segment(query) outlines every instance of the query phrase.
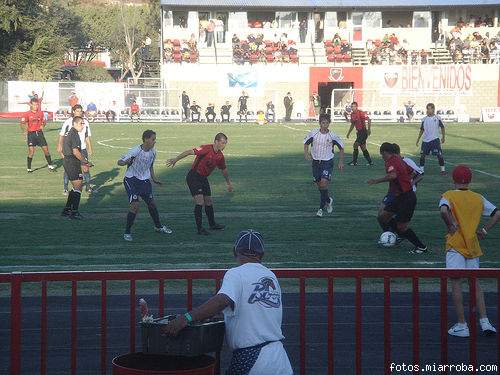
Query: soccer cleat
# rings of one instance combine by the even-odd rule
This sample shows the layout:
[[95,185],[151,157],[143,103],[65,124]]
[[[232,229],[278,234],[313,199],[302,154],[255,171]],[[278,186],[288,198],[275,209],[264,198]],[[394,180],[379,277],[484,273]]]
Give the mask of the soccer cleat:
[[442,176],[446,176],[449,174],[445,171],[441,171],[440,174]]
[[372,162],[367,162],[366,166],[374,166],[374,163]]
[[351,162],[347,164],[350,166],[357,166],[357,162],[351,161]]
[[63,195],[67,196],[68,194],[68,190],[66,189],[63,190]]
[[494,326],[493,326],[486,317],[484,322],[481,318],[480,321],[481,328],[483,332],[483,333],[487,335],[491,335],[496,334],[497,331],[496,330]]
[[69,217],[71,213],[71,211],[70,210],[65,208],[61,213],[61,217]]
[[200,228],[197,233],[200,235],[208,236],[209,234],[209,232],[204,228]]
[[29,173],[33,173],[33,169],[29,168],[27,168],[27,172]]
[[211,224],[210,229],[211,230],[223,230],[225,229],[225,225],[219,224],[216,223],[216,224],[212,226]]
[[448,332],[449,335],[459,337],[465,338],[470,336],[469,329],[466,323],[457,323],[449,329]]
[[133,241],[132,235],[129,233],[124,233],[123,238],[124,240],[129,242]]
[[333,199],[330,197],[329,196],[329,200],[327,204],[326,205],[327,213],[331,214],[333,211]]
[[316,214],[317,217],[323,217],[323,211],[320,207],[320,210],[319,208]]
[[157,233],[170,234],[174,232],[169,228],[163,225],[159,228],[156,228],[155,226],[155,230]]
[[401,243],[405,241],[405,238],[402,237],[396,234],[396,245],[400,245]]
[[84,217],[77,211],[71,211],[68,216],[69,219],[74,220],[82,220]]
[[427,246],[423,247],[425,248],[421,248],[417,246],[408,252],[411,254],[422,254],[427,252],[428,250]]
[[56,168],[56,166],[49,164],[48,167],[49,170],[54,171]]

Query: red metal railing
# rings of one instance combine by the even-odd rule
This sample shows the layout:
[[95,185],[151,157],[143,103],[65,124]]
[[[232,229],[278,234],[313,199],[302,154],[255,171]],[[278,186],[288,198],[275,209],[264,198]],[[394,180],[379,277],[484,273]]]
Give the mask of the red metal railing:
[[[355,278],[355,375],[362,375],[362,283],[364,278],[382,278],[384,299],[384,372],[390,374],[391,344],[391,279],[396,278],[411,279],[412,291],[413,363],[418,364],[420,359],[419,312],[419,279],[440,279],[440,310],[441,364],[448,364],[447,341],[448,320],[447,315],[447,278],[468,278],[470,285],[469,312],[470,330],[469,361],[475,368],[477,364],[476,319],[476,289],[477,279],[495,279],[497,283],[497,303],[498,319],[500,323],[500,269],[460,270],[430,269],[278,269],[274,271],[279,279],[298,279],[300,299],[299,306],[300,348],[299,352],[300,374],[306,374],[306,279],[327,279],[328,313],[327,323],[328,345],[328,359],[327,366],[329,375],[334,374],[334,318],[333,314],[334,292],[334,279]],[[0,284],[10,283],[10,312],[11,320],[10,363],[11,375],[21,375],[22,325],[22,283],[41,283],[40,342],[40,374],[47,374],[47,282],[71,282],[71,374],[76,374],[78,353],[77,346],[77,312],[78,282],[89,281],[99,281],[101,285],[100,360],[101,374],[106,374],[108,366],[107,347],[107,281],[129,281],[129,307],[130,319],[129,345],[131,353],[135,351],[135,331],[137,322],[136,311],[136,281],[141,280],[158,280],[158,297],[159,315],[163,315],[165,307],[165,280],[185,280],[187,284],[186,308],[191,310],[193,299],[193,280],[213,280],[217,291],[220,287],[225,270],[171,270],[167,271],[131,271],[23,273],[0,274]],[[497,335],[497,362],[500,362],[500,335]]]

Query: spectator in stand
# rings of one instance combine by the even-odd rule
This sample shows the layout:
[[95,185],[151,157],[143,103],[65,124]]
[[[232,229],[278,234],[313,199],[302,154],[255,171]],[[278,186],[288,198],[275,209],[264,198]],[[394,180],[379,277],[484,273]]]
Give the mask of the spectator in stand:
[[190,107],[191,117],[191,121],[194,122],[200,122],[200,121],[201,111],[200,113],[201,107],[198,105],[197,105],[196,101],[193,101],[192,105]]
[[423,49],[420,52],[421,64],[427,64],[428,62],[428,52]]
[[136,100],[133,100],[130,106],[130,116],[132,124],[134,121],[135,120],[138,124],[140,120],[140,108]]
[[201,44],[205,44],[206,46],[207,40],[207,30],[209,22],[207,19],[201,19],[199,22],[199,43]]
[[215,24],[213,19],[210,19],[207,26],[206,31],[206,33],[207,47],[211,47],[213,42],[214,42],[214,38]]
[[238,102],[239,109],[238,112],[239,117],[239,121],[242,122],[242,118],[244,115],[245,119],[245,122],[248,122],[247,114],[248,112],[247,102],[249,98],[249,97],[245,91],[242,91],[242,95],[239,97]]
[[305,43],[308,29],[308,22],[306,18],[302,18],[299,24],[299,31],[300,43]]
[[285,121],[287,122],[291,121],[291,117],[293,109],[294,102],[290,92],[288,92],[283,101],[285,109],[286,114],[285,117]]
[[266,112],[265,116],[268,123],[275,122],[275,118],[276,116],[275,111],[275,107],[271,100],[266,105]]
[[181,100],[183,111],[183,119],[185,119],[185,121],[189,121],[190,117],[190,101],[189,97],[185,91],[182,92]]
[[233,34],[232,41],[232,43],[233,47],[241,42],[240,41],[240,40],[236,34]]
[[319,94],[316,92],[314,92],[310,98],[313,109],[314,107],[314,112],[315,116],[318,116],[320,114],[321,108],[321,100]]
[[230,112],[231,106],[229,103],[229,101],[226,101],[224,105],[221,108],[221,122],[230,122]]
[[97,108],[96,104],[91,101],[87,106],[87,110],[86,110],[85,114],[89,122],[93,122],[95,120],[97,113]]
[[118,107],[116,101],[113,100],[111,106],[105,114],[107,122],[116,122],[114,121],[118,119],[119,122],[119,117],[118,117],[120,112]]
[[212,123],[215,121],[216,115],[215,110],[215,106],[213,103],[209,103],[206,109],[206,111],[205,115],[207,123]]
[[217,37],[217,43],[224,43],[225,41],[224,23],[221,17],[218,17],[215,21],[215,29]]
[[79,98],[76,96],[76,92],[74,91],[72,91],[70,96],[68,98],[68,102],[70,107],[72,108],[79,103]]
[[412,121],[414,114],[413,108],[415,104],[416,103],[412,103],[411,100],[407,100],[409,101],[403,106],[405,106],[405,110],[408,121]]
[[196,51],[197,49],[197,43],[196,38],[194,33],[192,33],[190,38],[188,42],[188,46],[191,52],[192,51]]

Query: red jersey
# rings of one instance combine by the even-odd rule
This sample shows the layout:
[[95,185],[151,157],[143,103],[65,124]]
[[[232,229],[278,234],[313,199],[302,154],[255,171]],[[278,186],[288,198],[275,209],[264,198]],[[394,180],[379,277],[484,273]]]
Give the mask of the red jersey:
[[34,112],[30,110],[30,111],[25,112],[21,118],[21,123],[27,123],[28,125],[28,132],[30,132],[41,131],[43,126],[45,123],[44,113],[42,111],[38,111]]
[[364,111],[358,110],[352,112],[350,116],[351,122],[355,127],[357,131],[361,130],[366,129],[366,122],[369,118]]
[[134,113],[138,113],[139,111],[139,105],[136,103],[132,103],[130,107],[131,112]]
[[393,155],[385,162],[385,166],[387,174],[395,172],[397,176],[396,179],[390,181],[389,192],[397,196],[401,194],[412,190],[411,174],[408,166],[399,155]]
[[215,152],[212,143],[207,145],[203,145],[197,148],[193,149],[196,156],[196,158],[192,166],[192,169],[202,176],[207,177],[211,174],[216,167],[222,170],[226,168],[225,159],[222,151]]

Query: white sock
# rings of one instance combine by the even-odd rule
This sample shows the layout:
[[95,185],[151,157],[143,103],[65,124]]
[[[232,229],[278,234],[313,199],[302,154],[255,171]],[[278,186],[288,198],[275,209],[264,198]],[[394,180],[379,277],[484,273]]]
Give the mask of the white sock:
[[487,318],[483,318],[479,319],[480,324],[484,324],[489,323],[489,319],[486,317]]
[[441,172],[445,172],[445,166],[441,166],[440,169],[441,167]]

